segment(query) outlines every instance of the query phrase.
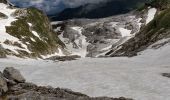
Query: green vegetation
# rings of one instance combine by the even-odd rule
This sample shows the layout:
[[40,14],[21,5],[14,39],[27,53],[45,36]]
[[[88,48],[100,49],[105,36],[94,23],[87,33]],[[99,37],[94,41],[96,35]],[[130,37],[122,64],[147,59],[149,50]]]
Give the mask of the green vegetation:
[[[28,48],[32,53],[31,55],[24,51],[17,51],[23,56],[34,56],[38,57],[41,55],[50,54],[56,52],[57,48],[60,46],[64,46],[60,40],[59,39],[56,33],[53,31],[49,21],[46,15],[42,12],[38,10],[35,8],[30,8],[26,9],[21,9],[16,11],[13,15],[16,16],[20,16],[16,18],[19,19],[11,23],[11,26],[7,26],[6,29],[7,33],[8,33],[13,36],[16,37],[21,40],[24,44],[29,43]],[[33,31],[37,32],[40,37],[40,38],[35,36],[32,32]],[[33,26],[29,26],[28,22],[29,23],[33,24],[31,25]],[[35,40],[36,41],[32,41],[31,38]]]
[[[163,10],[158,10],[158,13],[154,19],[147,25],[143,28],[141,30],[134,38],[132,38],[127,42],[123,44],[121,49],[115,52],[112,56],[132,56],[136,55],[139,51],[145,50],[147,47],[156,42],[162,39],[170,38],[170,9],[168,5],[167,8],[161,9]],[[162,1],[165,1],[163,0],[154,0],[157,1],[155,4],[159,4],[163,3],[164,4]],[[161,2],[157,2],[159,1]],[[164,5],[163,7],[165,7]]]

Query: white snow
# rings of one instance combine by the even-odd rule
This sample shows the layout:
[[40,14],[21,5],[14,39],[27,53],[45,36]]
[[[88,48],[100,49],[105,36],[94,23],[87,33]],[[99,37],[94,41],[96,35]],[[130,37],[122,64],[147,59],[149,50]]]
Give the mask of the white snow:
[[38,60],[26,59],[22,59],[11,57],[7,59],[1,59],[0,62],[1,65],[0,68],[2,70],[6,67],[13,66],[20,70],[29,82],[33,82],[39,85],[49,85],[55,87],[60,87],[72,89],[74,91],[81,92],[91,96],[103,96],[118,97],[122,96],[132,98],[136,100],[170,100],[170,79],[165,77],[161,76],[161,73],[170,73],[170,44],[168,44],[163,47],[157,50],[149,49],[142,52],[140,56],[135,57],[131,58],[122,57],[114,58],[83,58],[79,60],[72,61],[66,62],[57,62]]
[[100,50],[103,51],[108,50],[112,48],[112,45],[108,46]]
[[33,35],[39,38],[40,38],[40,37],[36,31],[32,31]]
[[4,42],[6,39],[16,41],[18,41],[18,39],[12,36],[7,33],[6,34],[6,30],[5,26],[10,26],[11,22],[15,21],[16,20],[13,16],[12,18],[11,15],[16,9],[7,9],[7,5],[6,5],[2,3],[0,3],[0,12],[8,16],[8,18],[6,19],[0,19],[0,36],[1,34],[0,38],[0,42]]
[[29,26],[32,27],[32,23],[28,23]]
[[83,34],[82,36],[82,27],[74,26],[76,27],[70,27],[73,29],[77,31],[78,32],[77,36],[78,35],[75,40],[74,42],[78,45],[79,48],[73,48],[73,44],[71,43],[72,42],[68,43],[69,40],[67,38],[63,38],[63,34],[59,35],[59,37],[61,40],[62,41],[66,44],[66,46],[69,51],[69,53],[70,51],[72,55],[78,55],[82,57],[86,57],[87,51],[88,41],[87,43],[86,38]]
[[[16,9],[12,9],[8,8],[8,5],[1,3],[0,4],[0,12],[6,15],[7,16],[9,17],[5,19],[0,19],[0,44],[6,49],[8,49],[16,53],[17,55],[17,50],[22,50],[26,51],[30,53],[30,52],[25,44],[24,45],[21,41],[20,42],[18,38],[14,37],[7,33],[6,34],[6,30],[5,26],[10,26],[11,24],[11,22],[18,20],[14,18],[16,17],[11,16],[12,13],[16,11]],[[12,42],[12,43],[16,42],[20,43],[22,47],[25,47],[23,48],[25,49],[14,46],[4,44],[4,43],[7,39],[8,40]]]
[[131,30],[130,30],[123,28],[120,27],[119,30],[122,36],[122,37],[131,36]]
[[155,8],[150,8],[148,11],[148,15],[146,20],[146,24],[147,24],[154,19],[155,13],[156,15],[157,9]]
[[31,41],[36,42],[35,39],[31,38],[30,37]]
[[112,27],[116,27],[119,22],[110,22],[110,24]]

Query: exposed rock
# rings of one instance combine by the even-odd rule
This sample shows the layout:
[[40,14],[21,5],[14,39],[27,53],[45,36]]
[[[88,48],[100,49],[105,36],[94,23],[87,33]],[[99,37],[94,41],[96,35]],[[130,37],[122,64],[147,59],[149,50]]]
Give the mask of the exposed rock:
[[[83,48],[85,52],[86,50],[86,56],[91,57],[98,57],[98,55],[103,54],[104,54],[112,48],[112,45],[117,45],[115,46],[122,44],[126,39],[127,38],[131,37],[128,35],[123,36],[125,33],[120,32],[120,28],[125,30],[129,30],[132,35],[136,34],[140,29],[141,24],[144,24],[139,21],[143,19],[144,14],[142,14],[138,12],[129,12],[131,13],[121,15],[113,16],[107,18],[95,19],[75,19],[64,21],[63,21],[52,23],[54,28],[56,32],[60,34],[59,37],[72,53],[79,54],[79,50],[81,52]],[[81,43],[81,41],[85,41],[87,43]],[[77,29],[76,30],[73,28],[77,27]],[[83,44],[83,46],[79,46],[79,45]],[[82,37],[85,37],[85,40],[83,40],[84,38]],[[78,51],[78,53],[77,52],[75,51]]]
[[170,73],[162,73],[162,76],[170,78]]
[[5,79],[3,76],[3,75],[0,71],[0,95],[1,97],[3,93],[7,92],[8,89],[6,80]]
[[0,0],[0,3],[4,3],[7,4],[8,2],[8,0]]
[[[130,39],[126,42],[118,47],[118,49],[113,49],[109,52],[106,54],[113,57],[118,56],[135,56],[139,53],[138,52],[145,50],[149,47],[155,43],[163,40],[166,39],[170,38],[170,20],[169,22],[170,9],[165,9],[167,10],[160,11],[158,12],[159,14],[155,16],[155,17],[151,22],[141,29],[141,31],[135,35],[136,36]],[[156,46],[159,47],[158,48],[167,43],[169,42],[164,42],[161,44]]]
[[0,44],[0,58],[6,58],[6,54],[4,49]]
[[123,97],[117,98],[101,97],[92,98],[86,95],[76,92],[70,91],[72,90],[57,88],[53,88],[38,86],[31,83],[20,83],[18,84],[13,86],[9,88],[9,92],[8,90],[6,97],[4,97],[8,100],[14,99],[21,100],[25,99],[28,100],[131,100],[133,99],[128,99]]
[[8,17],[8,16],[0,12],[0,19],[7,19]]
[[[4,28],[1,30],[2,34],[6,34],[0,37],[0,44],[5,44],[1,46],[4,48],[4,52],[2,53],[1,54],[2,50],[0,50],[0,57],[6,55],[10,55],[19,57],[24,58],[24,57],[33,58],[41,58],[42,55],[48,55],[56,53],[59,47],[64,49],[64,45],[60,40],[56,34],[53,30],[49,20],[47,16],[44,12],[39,10],[35,8],[19,8],[12,6],[8,0],[0,0],[1,6],[4,8],[0,10],[0,19],[2,22],[9,21],[10,25],[6,25],[7,23],[4,24],[0,26]],[[9,35],[14,38],[11,38],[7,37],[6,35]],[[10,47],[10,48],[7,47],[11,46]],[[7,41],[4,40],[6,39]]]
[[24,78],[18,70],[13,68],[14,67],[8,67],[4,69],[3,73],[6,78],[10,80],[12,80],[16,82],[23,83],[21,82],[25,82],[25,79]]
[[[10,82],[8,81],[10,80],[5,80],[4,76],[0,73],[0,89],[3,91],[0,91],[0,100],[133,100],[131,99],[130,99],[122,97],[118,98],[100,97],[90,97],[81,93],[77,92],[74,92],[68,89],[56,88],[42,86],[38,86],[32,83],[23,83],[9,84],[7,85],[6,81]],[[14,72],[19,74],[20,76],[20,73],[17,69],[17,71],[13,68],[7,68],[4,70],[12,70],[12,73],[14,69],[15,70]],[[8,89],[7,87],[8,85]]]
[[45,59],[47,60],[60,61],[67,61],[76,60],[78,58],[82,58],[80,56],[76,55],[71,55],[69,56],[55,56]]

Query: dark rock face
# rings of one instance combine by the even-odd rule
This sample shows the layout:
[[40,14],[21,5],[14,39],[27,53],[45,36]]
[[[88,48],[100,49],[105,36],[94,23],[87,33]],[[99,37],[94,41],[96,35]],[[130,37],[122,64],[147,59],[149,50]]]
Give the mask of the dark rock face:
[[9,2],[6,0],[0,0],[0,3],[4,3],[7,4]]
[[8,16],[0,12],[0,18],[5,19],[9,18],[8,17]]
[[[16,80],[15,84],[6,84],[10,82],[8,81],[12,79],[7,77],[5,78],[4,79],[4,75],[0,73],[0,100],[133,100],[131,99],[130,99],[122,97],[118,98],[100,97],[94,97],[92,98],[86,95],[76,92],[74,92],[68,89],[56,88],[40,86],[38,86],[32,83],[25,83],[25,81],[22,82],[24,83],[20,83],[17,81]],[[10,73],[18,73],[17,76],[20,75],[22,76],[18,70],[13,68],[6,68],[5,70],[9,71],[10,69]]]
[[6,80],[5,79],[3,76],[3,75],[0,71],[0,95],[1,97],[3,93],[6,92],[7,92],[8,89]]
[[25,80],[24,78],[18,70],[13,68],[14,67],[8,67],[4,69],[3,73],[6,78],[13,81],[21,83],[26,81]]
[[60,61],[70,61],[75,60],[82,57],[78,56],[79,55],[71,55],[69,56],[55,56],[45,59],[47,60]]
[[162,76],[170,78],[170,73],[162,73]]
[[0,58],[6,58],[6,54],[4,49],[0,44]]

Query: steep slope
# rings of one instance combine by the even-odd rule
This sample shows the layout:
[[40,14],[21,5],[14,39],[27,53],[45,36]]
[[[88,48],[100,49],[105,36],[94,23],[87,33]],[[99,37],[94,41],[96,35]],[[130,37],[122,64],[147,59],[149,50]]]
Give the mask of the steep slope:
[[59,37],[65,44],[69,51],[73,54],[79,55],[83,57],[87,57],[85,56],[92,57],[97,57],[104,54],[109,50],[111,49],[113,44],[116,45],[117,45],[121,44],[127,40],[131,37],[135,35],[140,29],[140,28],[144,23],[141,21],[145,19],[145,14],[141,14],[136,12],[132,12],[128,14],[119,15],[105,18],[97,19],[76,19],[58,22],[54,22],[52,23],[53,27],[58,34],[59,32]]
[[[132,56],[137,55],[137,53],[144,50],[149,47],[150,48],[159,48],[169,42],[170,34],[170,20],[169,22],[170,16],[170,10],[169,6],[170,2],[169,0],[153,0],[152,2],[147,4],[147,6],[153,7],[157,9],[158,9],[157,14],[154,19],[143,28],[141,29],[142,30],[127,42],[121,45],[117,48],[113,48],[111,51],[107,53],[107,55],[112,56]],[[158,41],[161,40],[163,41],[157,44],[153,44]]]
[[0,3],[0,36],[0,44],[3,49],[3,52],[1,49],[1,53],[2,57],[6,57],[3,55],[13,55],[21,57],[41,57],[41,55],[47,55],[55,53],[59,51],[58,48],[64,46],[54,31],[53,31],[49,21],[46,15],[42,12],[34,8],[29,8],[25,9],[15,8],[7,4],[3,4],[8,2],[4,0],[1,0],[2,3]]

